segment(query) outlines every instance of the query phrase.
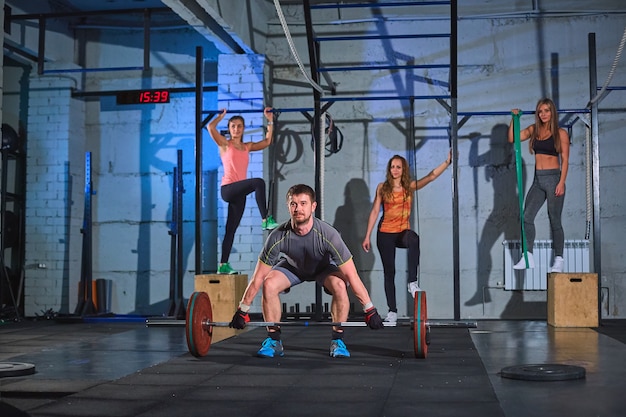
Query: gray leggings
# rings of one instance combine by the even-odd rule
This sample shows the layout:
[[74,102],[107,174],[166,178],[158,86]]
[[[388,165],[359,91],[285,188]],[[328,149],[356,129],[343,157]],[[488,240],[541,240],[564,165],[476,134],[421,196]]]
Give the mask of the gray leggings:
[[561,218],[564,202],[565,195],[555,196],[555,190],[560,178],[560,169],[551,169],[549,170],[536,170],[533,183],[530,188],[526,196],[524,211],[524,224],[527,243],[527,250],[532,253],[536,232],[534,222],[536,215],[547,199],[547,208],[552,235],[553,247],[554,256],[563,256],[564,246],[564,233],[562,227]]

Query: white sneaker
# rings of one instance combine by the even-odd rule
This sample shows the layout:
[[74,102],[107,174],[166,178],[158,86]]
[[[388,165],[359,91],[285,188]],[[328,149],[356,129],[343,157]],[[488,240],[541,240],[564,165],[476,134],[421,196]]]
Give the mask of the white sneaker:
[[417,281],[413,281],[408,283],[408,292],[412,295],[410,296],[415,297],[415,293],[419,291],[422,291],[420,287],[419,286]]
[[563,272],[564,261],[563,257],[559,256],[555,256],[554,262],[551,268],[550,272],[554,272],[559,273]]
[[397,321],[397,313],[395,312],[389,311],[385,319],[384,318],[384,322],[389,323],[396,323]]
[[[526,269],[526,264],[524,256],[522,254],[522,258],[512,267],[517,270]],[[528,268],[533,269],[535,266],[534,260],[532,252],[527,252],[528,262]]]

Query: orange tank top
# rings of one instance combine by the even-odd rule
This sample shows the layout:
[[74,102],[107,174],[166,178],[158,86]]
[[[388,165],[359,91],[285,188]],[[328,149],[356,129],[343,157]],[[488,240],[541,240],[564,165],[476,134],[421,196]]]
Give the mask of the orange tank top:
[[411,201],[411,196],[405,197],[404,191],[392,192],[392,200],[383,202],[383,215],[380,223],[379,230],[385,233],[399,233],[410,228],[409,217],[410,219]]
[[247,172],[249,161],[249,153],[248,149],[242,150],[237,149],[229,143],[227,149],[221,154],[221,158],[224,169],[224,173],[221,182],[222,186],[247,179]]

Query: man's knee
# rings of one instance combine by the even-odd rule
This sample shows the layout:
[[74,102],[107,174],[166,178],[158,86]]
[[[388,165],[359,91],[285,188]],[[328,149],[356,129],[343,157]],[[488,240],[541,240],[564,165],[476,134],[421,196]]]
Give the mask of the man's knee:
[[275,296],[289,289],[290,285],[289,280],[282,274],[273,271],[268,274],[263,283],[263,295],[267,297],[268,296]]
[[341,279],[337,277],[332,276],[332,277],[327,278],[324,284],[324,289],[326,293],[334,297],[347,297],[347,286],[345,282]]

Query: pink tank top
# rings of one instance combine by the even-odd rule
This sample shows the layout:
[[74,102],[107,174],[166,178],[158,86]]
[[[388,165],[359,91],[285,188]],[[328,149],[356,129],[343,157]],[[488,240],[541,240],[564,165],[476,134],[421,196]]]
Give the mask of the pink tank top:
[[241,150],[237,149],[229,143],[228,148],[221,154],[221,158],[224,169],[224,174],[221,183],[222,186],[247,179],[247,172],[249,161],[249,150]]

